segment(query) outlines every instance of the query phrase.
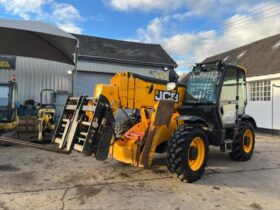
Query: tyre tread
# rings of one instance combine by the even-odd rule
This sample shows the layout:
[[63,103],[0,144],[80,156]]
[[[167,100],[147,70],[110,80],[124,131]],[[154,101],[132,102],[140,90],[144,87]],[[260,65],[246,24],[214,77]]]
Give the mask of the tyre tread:
[[[232,144],[232,152],[229,153],[229,155],[232,160],[239,161],[246,161],[250,160],[253,154],[255,142],[255,135],[253,126],[248,122],[244,122],[246,123],[242,123],[240,126],[239,132],[235,140]],[[246,129],[251,129],[253,133],[253,147],[251,152],[249,153],[245,153],[243,149],[243,145],[242,140],[243,142],[243,136]]]
[[[201,178],[205,170],[206,164],[207,166],[208,150],[208,142],[207,138],[202,129],[188,126],[186,125],[181,125],[174,133],[171,138],[168,142],[167,151],[167,161],[166,159],[168,169],[172,173],[180,180],[184,182],[190,182],[188,183],[194,182]],[[190,171],[192,170],[184,166],[185,162],[184,163],[184,159],[186,159],[186,155],[187,155],[185,150],[186,146],[186,143],[192,140],[192,135],[195,133],[200,133],[204,138],[206,150],[205,160],[204,163],[201,168],[196,172]]]

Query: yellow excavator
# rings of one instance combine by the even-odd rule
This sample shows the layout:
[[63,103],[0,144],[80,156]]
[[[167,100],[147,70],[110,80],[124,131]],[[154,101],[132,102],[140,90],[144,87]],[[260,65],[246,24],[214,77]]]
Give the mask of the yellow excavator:
[[[151,167],[155,152],[167,152],[166,161],[168,169],[182,181],[193,182],[199,179],[204,172],[207,164],[209,145],[218,146],[222,152],[227,152],[232,160],[245,161],[250,159],[254,151],[255,137],[254,131],[256,124],[252,117],[245,114],[245,108],[247,103],[246,94],[246,76],[243,68],[219,62],[197,64],[189,74],[187,83],[183,84],[151,78],[128,72],[118,73],[112,78],[109,85],[99,84],[95,87],[93,96],[68,97],[67,101],[53,137],[53,143],[57,144],[57,148],[28,145],[39,148],[62,153],[70,153],[73,149],[87,156],[93,156],[101,162],[109,156],[118,161],[140,167]],[[115,129],[115,117],[120,109],[129,109],[133,112],[127,116],[130,122],[124,125],[121,133]]]
[[[18,92],[18,86],[15,77],[13,77],[12,80],[6,83],[0,83],[0,134],[4,134],[6,136],[12,136],[16,132],[17,132],[20,125],[20,121],[17,108]],[[40,105],[38,108],[38,115],[36,118],[34,127],[38,129],[34,130],[38,132],[38,140],[42,141],[45,134],[52,132],[55,128],[55,106],[54,102],[55,98],[55,91],[51,89],[43,89],[40,94]],[[21,127],[32,126],[29,121],[33,120],[23,120],[28,124]],[[49,96],[44,104],[43,96]],[[50,102],[47,102],[49,98]]]
[[0,132],[6,132],[12,130],[16,128],[18,124],[18,118],[16,105],[17,97],[17,83],[14,81],[16,80],[12,80],[6,83],[0,83]]

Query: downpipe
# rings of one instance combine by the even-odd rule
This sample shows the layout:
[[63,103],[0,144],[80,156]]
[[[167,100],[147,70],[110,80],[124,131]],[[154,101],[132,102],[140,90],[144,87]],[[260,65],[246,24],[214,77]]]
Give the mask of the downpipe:
[[272,135],[274,135],[274,88],[280,88],[280,86],[278,85],[273,84],[272,87],[272,98],[271,96],[272,102],[272,113],[271,111],[272,114],[271,121]]

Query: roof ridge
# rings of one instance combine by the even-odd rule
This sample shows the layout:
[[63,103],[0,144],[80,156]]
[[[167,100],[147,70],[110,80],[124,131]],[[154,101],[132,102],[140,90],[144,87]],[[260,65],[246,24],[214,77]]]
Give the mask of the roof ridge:
[[104,37],[94,36],[90,35],[78,34],[71,33],[72,35],[77,36],[86,37],[99,39],[112,41],[123,42],[136,44],[143,45],[159,46],[161,46],[161,44],[148,43],[144,43],[139,41],[139,42],[136,41],[116,39]]
[[[203,62],[210,62],[216,60],[222,60],[224,59],[226,63],[230,63],[239,65],[244,67],[247,71],[247,76],[252,77],[254,76],[265,75],[280,73],[280,68],[279,70],[280,62],[279,58],[280,54],[280,48],[272,48],[275,42],[278,42],[280,39],[280,34],[275,34],[277,35],[270,36],[250,43],[228,51],[206,58]],[[242,51],[247,51],[246,53],[242,54]]]
[[262,38],[264,39],[257,40],[247,44],[240,46],[236,48],[231,49],[221,53],[210,56],[205,59],[205,60],[213,57],[219,56],[223,54],[227,54],[233,51],[236,51],[242,48],[245,48],[249,46],[254,45],[256,44],[264,41],[278,36],[280,37],[280,34],[276,34],[268,37]]

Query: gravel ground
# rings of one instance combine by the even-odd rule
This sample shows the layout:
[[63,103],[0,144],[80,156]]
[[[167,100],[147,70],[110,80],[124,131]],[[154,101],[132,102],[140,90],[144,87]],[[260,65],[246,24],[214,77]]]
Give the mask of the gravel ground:
[[211,148],[208,167],[204,176],[198,182],[191,184],[182,183],[170,175],[165,166],[165,155],[158,155],[155,160],[152,169],[135,168],[109,159],[104,162],[99,162],[90,157],[86,157],[74,152],[69,156],[57,154],[19,146],[5,147],[0,147],[0,209],[132,209],[252,209],[280,209],[280,138],[258,135],[257,138],[255,154],[249,162],[235,162],[230,160],[226,154],[221,153],[215,148]]

